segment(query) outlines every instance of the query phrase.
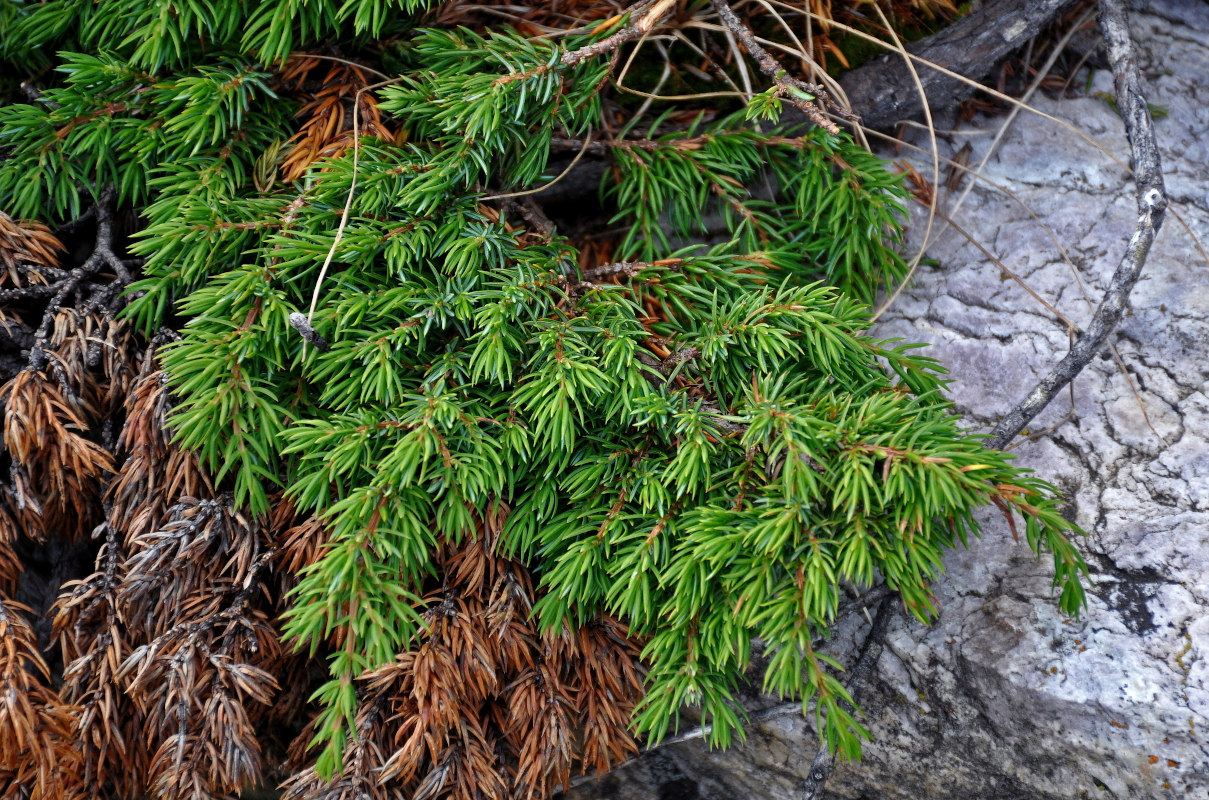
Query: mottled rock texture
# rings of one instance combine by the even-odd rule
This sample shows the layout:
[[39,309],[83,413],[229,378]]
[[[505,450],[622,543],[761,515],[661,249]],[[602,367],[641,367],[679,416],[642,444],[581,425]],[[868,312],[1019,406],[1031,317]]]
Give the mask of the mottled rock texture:
[[[1056,429],[1020,443],[1014,452],[1069,497],[1069,514],[1089,534],[1080,544],[1092,571],[1088,611],[1081,620],[1062,619],[1051,600],[1049,568],[1036,562],[996,515],[986,513],[983,539],[947,558],[947,573],[936,586],[943,612],[930,628],[895,615],[861,700],[875,738],[860,764],[840,765],[826,787],[830,798],[1029,800],[1085,798],[1206,798],[1209,789],[1209,264],[1179,220],[1170,215],[1132,298],[1131,311],[1113,338],[1125,369],[1106,351],[1074,382],[1074,415],[1066,392],[1029,427],[1033,433]],[[985,184],[976,184],[954,218],[1042,297],[1080,325],[1087,321],[1132,232],[1135,202],[1126,169],[1067,129],[1023,113],[987,165],[985,176],[1009,189],[1049,227],[1068,252],[1073,268],[1024,205]],[[927,343],[952,372],[951,396],[973,425],[988,430],[1066,350],[1069,334],[1055,316],[952,229],[928,249],[939,264],[920,268],[915,283],[882,317],[878,333]],[[1165,0],[1134,12],[1133,27],[1152,103],[1168,113],[1155,124],[1173,207],[1202,241],[1209,241],[1209,3]],[[819,744],[810,724],[792,714],[750,730],[746,745],[711,753],[699,740],[659,749],[575,793],[576,798],[800,798],[803,779]],[[1122,122],[1104,98],[1114,91],[1107,71],[1095,73],[1088,96],[1061,100],[1037,96],[1036,106],[1072,123],[1123,162],[1129,158]],[[978,164],[1001,118],[978,121],[940,145],[949,155],[968,140]],[[835,652],[849,657],[867,623],[856,620],[836,637]],[[921,173],[930,174],[930,160],[912,157]],[[912,223],[917,241],[925,224],[921,214]],[[948,208],[957,192],[941,194]]]

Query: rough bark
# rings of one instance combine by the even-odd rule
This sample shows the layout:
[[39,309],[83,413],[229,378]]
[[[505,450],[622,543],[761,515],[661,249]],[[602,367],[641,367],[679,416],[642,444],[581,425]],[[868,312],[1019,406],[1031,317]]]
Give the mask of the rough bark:
[[[973,80],[982,80],[1006,56],[1022,46],[1060,13],[1073,4],[1073,0],[997,0],[988,3],[932,36],[908,46],[908,52]],[[900,54],[887,53],[844,75],[840,81],[853,109],[861,118],[863,125],[877,129],[887,129],[902,120],[914,118],[922,112],[921,98],[910,72],[905,69]],[[967,84],[915,61],[929,104],[934,108],[951,105],[973,93],[974,89]]]

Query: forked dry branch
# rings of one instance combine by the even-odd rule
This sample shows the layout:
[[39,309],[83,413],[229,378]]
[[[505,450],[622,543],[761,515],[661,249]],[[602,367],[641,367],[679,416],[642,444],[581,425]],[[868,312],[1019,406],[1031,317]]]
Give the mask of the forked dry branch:
[[1122,0],[1100,0],[1100,23],[1113,73],[1118,107],[1124,120],[1133,164],[1138,219],[1122,259],[1086,331],[1080,333],[1070,351],[1038,385],[996,425],[986,445],[991,448],[1003,448],[1103,349],[1126,310],[1129,294],[1139,278],[1151,246],[1163,223],[1168,203],[1151,116],[1128,25],[1128,16]]

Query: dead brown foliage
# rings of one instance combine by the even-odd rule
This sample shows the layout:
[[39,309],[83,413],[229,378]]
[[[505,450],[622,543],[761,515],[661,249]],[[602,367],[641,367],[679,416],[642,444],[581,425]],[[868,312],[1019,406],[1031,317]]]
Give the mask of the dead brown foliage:
[[73,800],[81,796],[82,759],[73,744],[73,726],[76,709],[63,703],[49,685],[50,671],[39,650],[36,638],[23,616],[30,609],[0,596],[0,800]]
[[[426,634],[391,663],[357,677],[356,733],[346,748],[343,771],[330,783],[317,776],[309,754],[311,694],[324,680],[323,656],[283,651],[278,626],[298,574],[321,558],[328,537],[321,520],[298,516],[284,497],[265,518],[246,515],[190,454],[173,444],[170,423],[172,398],[150,345],[114,316],[137,261],[121,259],[122,239],[114,227],[114,196],[108,191],[89,212],[97,237],[94,253],[74,269],[59,266],[65,247],[47,226],[0,215],[0,326],[30,362],[0,389],[4,433],[0,493],[0,800],[217,800],[283,781],[289,798],[546,798],[579,773],[602,772],[639,751],[627,726],[642,692],[643,669],[637,646],[619,621],[604,617],[577,629],[542,632],[531,614],[538,592],[524,564],[497,553],[495,543],[507,512],[502,504],[480,522],[477,536],[456,543],[445,540],[432,555],[433,578],[421,588]],[[298,132],[265,162],[286,181],[297,181],[319,160],[336,157],[352,146],[354,107],[361,132],[390,142],[397,138],[368,90],[372,71],[342,59],[300,53],[287,61],[278,77],[286,92],[302,99]],[[63,585],[52,612],[57,653],[37,636],[31,610],[13,600],[22,568],[15,545],[55,539],[96,557],[90,573]],[[617,14],[617,3],[595,1],[534,6],[532,25],[604,20]],[[477,14],[470,4],[449,4],[441,15]],[[330,643],[338,647],[348,632],[336,629]]]
[[637,753],[639,747],[628,731],[629,715],[642,693],[642,669],[637,649],[621,622],[606,617],[577,629],[542,633],[530,614],[536,593],[525,566],[495,552],[495,537],[506,513],[502,506],[484,522],[478,536],[458,545],[446,544],[435,557],[440,581],[426,594],[423,616],[429,630],[420,643],[385,666],[360,677],[355,738],[349,738],[343,773],[330,785],[309,768],[286,783],[286,800],[351,800],[356,797],[473,800],[480,798],[545,798],[569,783],[574,772],[602,772]]
[[[376,98],[369,92],[359,91],[374,82],[363,67],[351,62],[323,60],[305,53],[296,53],[288,59],[279,76],[283,84],[300,94],[305,102],[296,115],[304,120],[297,133],[289,139],[290,148],[282,160],[280,170],[285,182],[293,182],[303,177],[310,166],[317,160],[337,157],[353,146],[352,106],[356,103],[360,133],[389,142],[395,141],[395,135],[382,118]],[[312,74],[322,66],[327,66],[326,74],[316,86]]]
[[[0,800],[73,800],[90,797],[219,800],[255,785],[285,779],[290,799],[414,796],[420,798],[547,798],[577,772],[602,771],[638,752],[627,723],[642,690],[642,668],[636,646],[618,621],[606,618],[577,629],[544,634],[530,616],[537,592],[524,565],[495,552],[495,540],[508,510],[500,505],[482,521],[478,535],[457,545],[446,541],[433,556],[435,579],[426,587],[422,611],[428,630],[421,642],[388,665],[358,678],[357,736],[348,743],[342,774],[329,784],[308,767],[310,727],[295,735],[321,674],[304,654],[283,653],[277,625],[296,575],[320,557],[328,534],[319,520],[299,517],[284,499],[266,519],[244,515],[189,454],[173,444],[170,429],[171,395],[152,354],[114,320],[65,308],[57,314],[45,369],[21,371],[2,391],[10,481],[0,513],[0,590],[12,592],[20,566],[11,546],[19,536],[98,541],[94,572],[64,586],[55,610],[54,629],[65,662],[59,692],[50,689],[50,672],[22,607],[0,594]],[[103,433],[117,419],[122,423],[114,436]]]
[[38,267],[56,269],[60,254],[66,249],[45,224],[36,221],[15,220],[0,210],[0,285],[25,286],[32,282],[47,283],[46,277]]

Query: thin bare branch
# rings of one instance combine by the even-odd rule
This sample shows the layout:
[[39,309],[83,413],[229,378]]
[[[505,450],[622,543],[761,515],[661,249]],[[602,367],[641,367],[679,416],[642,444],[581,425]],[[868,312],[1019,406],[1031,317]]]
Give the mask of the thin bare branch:
[[[877,609],[856,661],[850,673],[847,688],[854,702],[858,700],[861,689],[866,682],[876,660],[872,655],[875,647],[881,645],[893,613],[892,602],[888,591],[878,601]],[[824,740],[816,752],[806,779],[803,784],[803,800],[815,800],[822,796],[826,781],[831,772],[835,757]],[[850,713],[855,713],[855,710],[849,703],[844,703]]]
[[[859,654],[849,673],[847,688],[855,701],[861,686],[868,678],[876,659],[872,657],[875,646],[880,645],[892,614],[890,599],[893,592],[887,584],[881,584],[846,602],[837,613],[837,619],[859,611],[868,616],[868,608],[876,607],[868,632],[861,643]],[[826,743],[822,742],[813,762],[806,786],[806,800],[818,797],[823,788],[833,757]],[[708,737],[713,727],[709,723],[693,727],[664,738],[637,754],[639,758],[660,748]],[[756,711],[746,717],[748,724],[765,722],[802,711],[802,701],[795,700]],[[572,781],[572,787],[594,780],[594,776],[585,775]],[[812,780],[817,787],[812,795],[810,787]]]
[[844,110],[831,101],[827,89],[817,84],[810,84],[789,75],[781,65],[757,40],[753,32],[735,13],[726,0],[712,0],[712,5],[726,29],[733,34],[756,61],[762,72],[773,80],[786,100],[804,113],[815,124],[836,135],[839,131],[838,125],[826,117],[819,105],[809,98],[817,99],[826,107],[843,114]]
[[1150,249],[1163,223],[1168,200],[1161,172],[1161,161],[1128,26],[1128,18],[1122,0],[1100,0],[1100,23],[1113,72],[1118,106],[1125,122],[1134,168],[1138,218],[1124,255],[1088,328],[1054,369],[1015,407],[996,426],[986,446],[1002,449],[1080,372],[1103,347],[1123,315],[1131,291],[1139,277]]
[[592,57],[614,50],[622,44],[644,36],[652,30],[658,21],[670,11],[674,5],[674,0],[657,0],[652,7],[641,16],[636,23],[623,29],[596,43],[565,53],[560,60],[564,66],[570,66]]

